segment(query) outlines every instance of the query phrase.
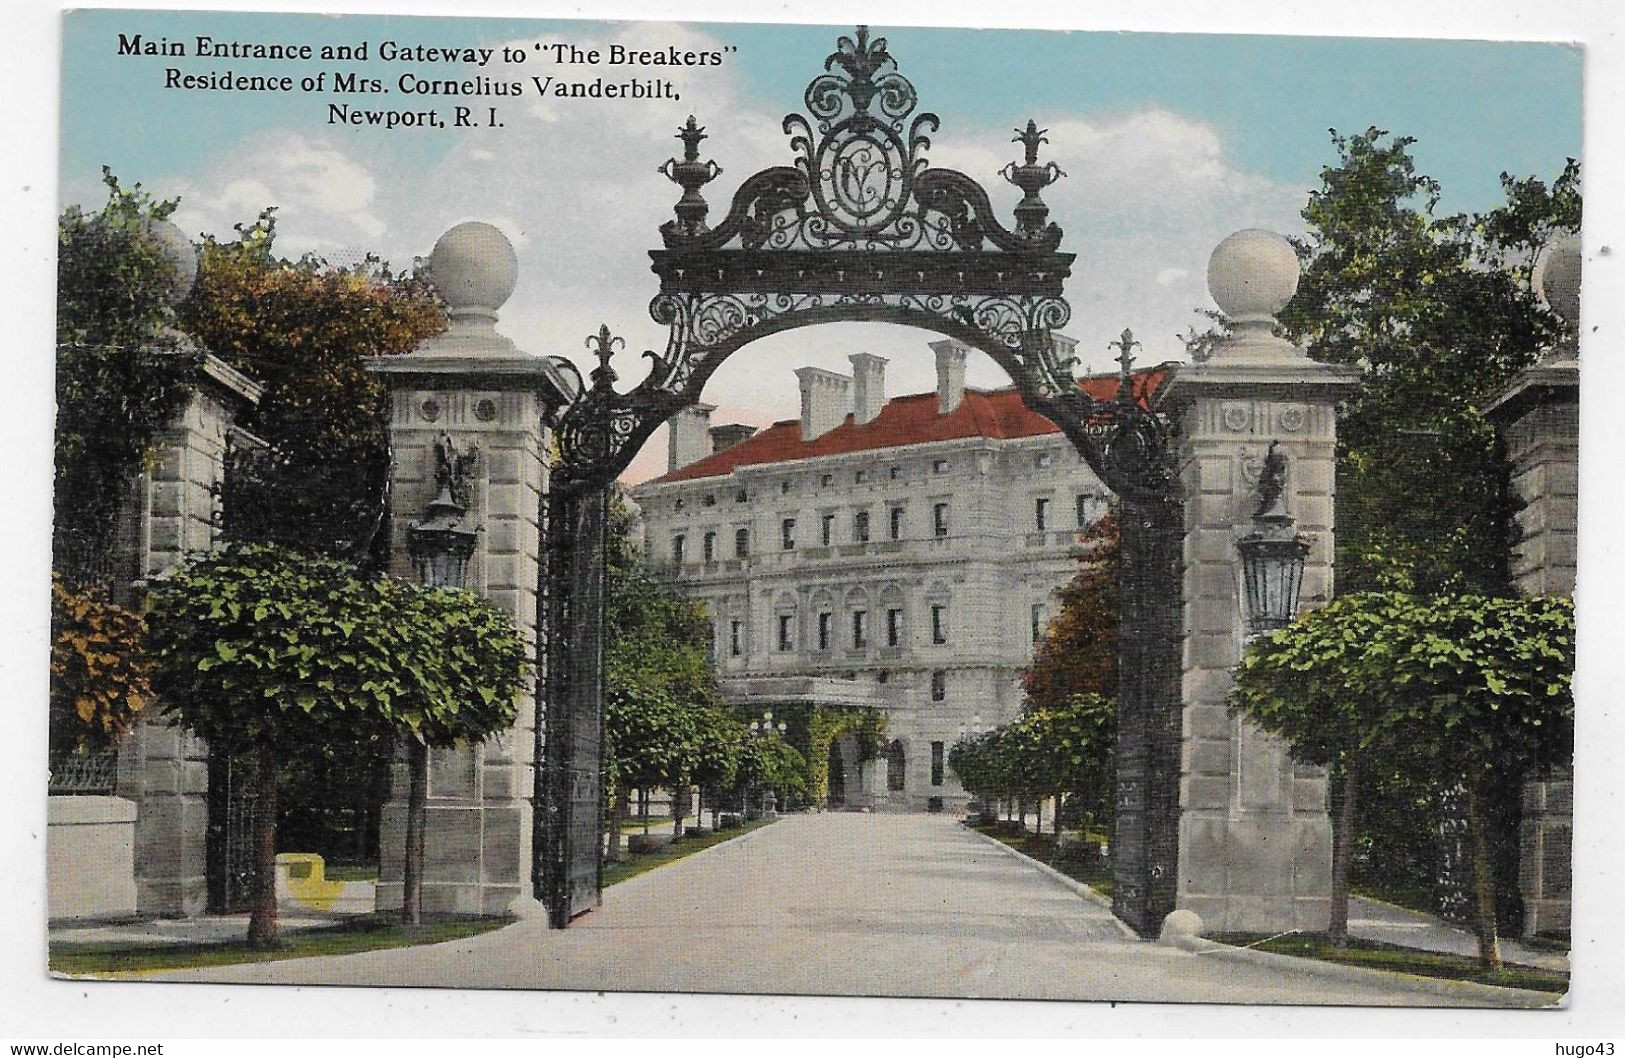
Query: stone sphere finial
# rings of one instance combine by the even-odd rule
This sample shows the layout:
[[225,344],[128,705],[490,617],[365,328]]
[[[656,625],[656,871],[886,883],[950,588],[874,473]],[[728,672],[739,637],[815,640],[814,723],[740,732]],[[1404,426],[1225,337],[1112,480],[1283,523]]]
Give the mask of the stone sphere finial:
[[1578,327],[1580,310],[1580,291],[1582,266],[1581,245],[1578,233],[1564,232],[1553,236],[1543,248],[1535,265],[1532,277],[1532,287],[1552,312],[1559,316],[1572,327]]
[[497,227],[480,221],[467,221],[452,227],[436,243],[427,263],[430,278],[446,302],[452,317],[484,317],[494,320],[498,311],[514,291],[517,279],[517,257],[511,242]]
[[1207,278],[1210,293],[1224,315],[1233,322],[1270,321],[1286,305],[1297,289],[1300,267],[1292,246],[1286,238],[1272,231],[1250,227],[1231,234],[1214,249],[1208,265]]
[[170,306],[177,305],[188,296],[196,282],[199,264],[197,251],[192,242],[179,227],[165,219],[149,219],[145,226],[147,233],[159,247],[163,253],[170,272],[165,284],[164,295]]

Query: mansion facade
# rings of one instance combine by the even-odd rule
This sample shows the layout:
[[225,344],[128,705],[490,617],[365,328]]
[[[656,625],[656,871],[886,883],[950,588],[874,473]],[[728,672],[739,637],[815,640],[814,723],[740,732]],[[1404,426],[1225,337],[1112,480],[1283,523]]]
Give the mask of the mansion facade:
[[[854,807],[919,810],[960,805],[968,798],[946,762],[956,740],[1014,718],[1022,707],[1020,676],[1049,625],[1055,592],[1076,573],[1080,533],[1107,512],[1110,493],[1057,427],[1025,406],[1015,389],[984,391],[964,386],[967,345],[946,339],[932,343],[939,380],[936,391],[886,399],[883,358],[853,353],[851,376],[812,367],[798,369],[802,414],[759,431],[744,425],[710,425],[711,406],[696,405],[671,419],[667,474],[629,490],[642,511],[645,554],[681,591],[705,605],[711,617],[714,655],[726,699],[751,713],[797,704],[863,707],[886,714],[888,746],[879,760],[861,761],[850,737],[831,750],[831,801]],[[1151,404],[1167,371],[1155,369],[1134,374],[1135,399]],[[1114,399],[1120,382],[1115,376],[1080,383],[1097,399]]]

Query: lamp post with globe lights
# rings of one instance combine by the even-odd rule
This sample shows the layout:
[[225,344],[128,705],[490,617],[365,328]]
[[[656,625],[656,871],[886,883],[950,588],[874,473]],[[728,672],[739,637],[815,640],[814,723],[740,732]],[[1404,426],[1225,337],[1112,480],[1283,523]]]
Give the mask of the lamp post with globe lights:
[[[746,807],[747,818],[753,819],[765,817],[772,818],[776,815],[776,802],[775,793],[770,786],[753,792]],[[772,709],[764,710],[760,719],[751,721],[749,727],[753,735],[760,737],[773,736],[781,740],[786,736],[787,724],[782,720],[774,722]]]

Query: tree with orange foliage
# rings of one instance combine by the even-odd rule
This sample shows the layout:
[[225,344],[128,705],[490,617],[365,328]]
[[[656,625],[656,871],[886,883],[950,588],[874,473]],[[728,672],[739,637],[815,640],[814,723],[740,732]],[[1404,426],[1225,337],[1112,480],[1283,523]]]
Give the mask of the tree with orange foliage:
[[387,442],[388,394],[364,364],[368,357],[402,354],[445,327],[444,312],[432,291],[419,276],[392,273],[377,257],[339,268],[309,254],[295,262],[274,255],[275,211],[267,208],[253,225],[239,227],[236,241],[205,240],[198,284],[184,310],[182,324],[201,344],[266,387],[264,397],[243,421],[246,428],[270,446],[265,453],[235,453],[225,501],[228,535],[244,541],[275,543],[360,564],[366,560],[382,516],[389,458]]
[[1118,516],[1115,509],[1082,533],[1081,569],[1058,593],[1059,608],[1043,639],[1036,645],[1034,660],[1022,677],[1028,708],[1058,707],[1080,694],[1093,694],[1116,699],[1118,675],[1119,585],[1120,553]]

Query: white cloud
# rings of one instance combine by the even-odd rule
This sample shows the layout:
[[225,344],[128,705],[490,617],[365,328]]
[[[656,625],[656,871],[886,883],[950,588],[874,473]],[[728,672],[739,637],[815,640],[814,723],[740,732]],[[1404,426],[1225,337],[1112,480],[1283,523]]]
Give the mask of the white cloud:
[[391,229],[377,210],[378,182],[368,167],[331,142],[284,130],[259,134],[233,147],[214,166],[172,188],[182,199],[174,219],[184,230],[209,232],[224,237],[239,223],[252,220],[264,206],[277,205],[279,249],[292,256],[308,250],[323,252],[355,247],[375,248]]

